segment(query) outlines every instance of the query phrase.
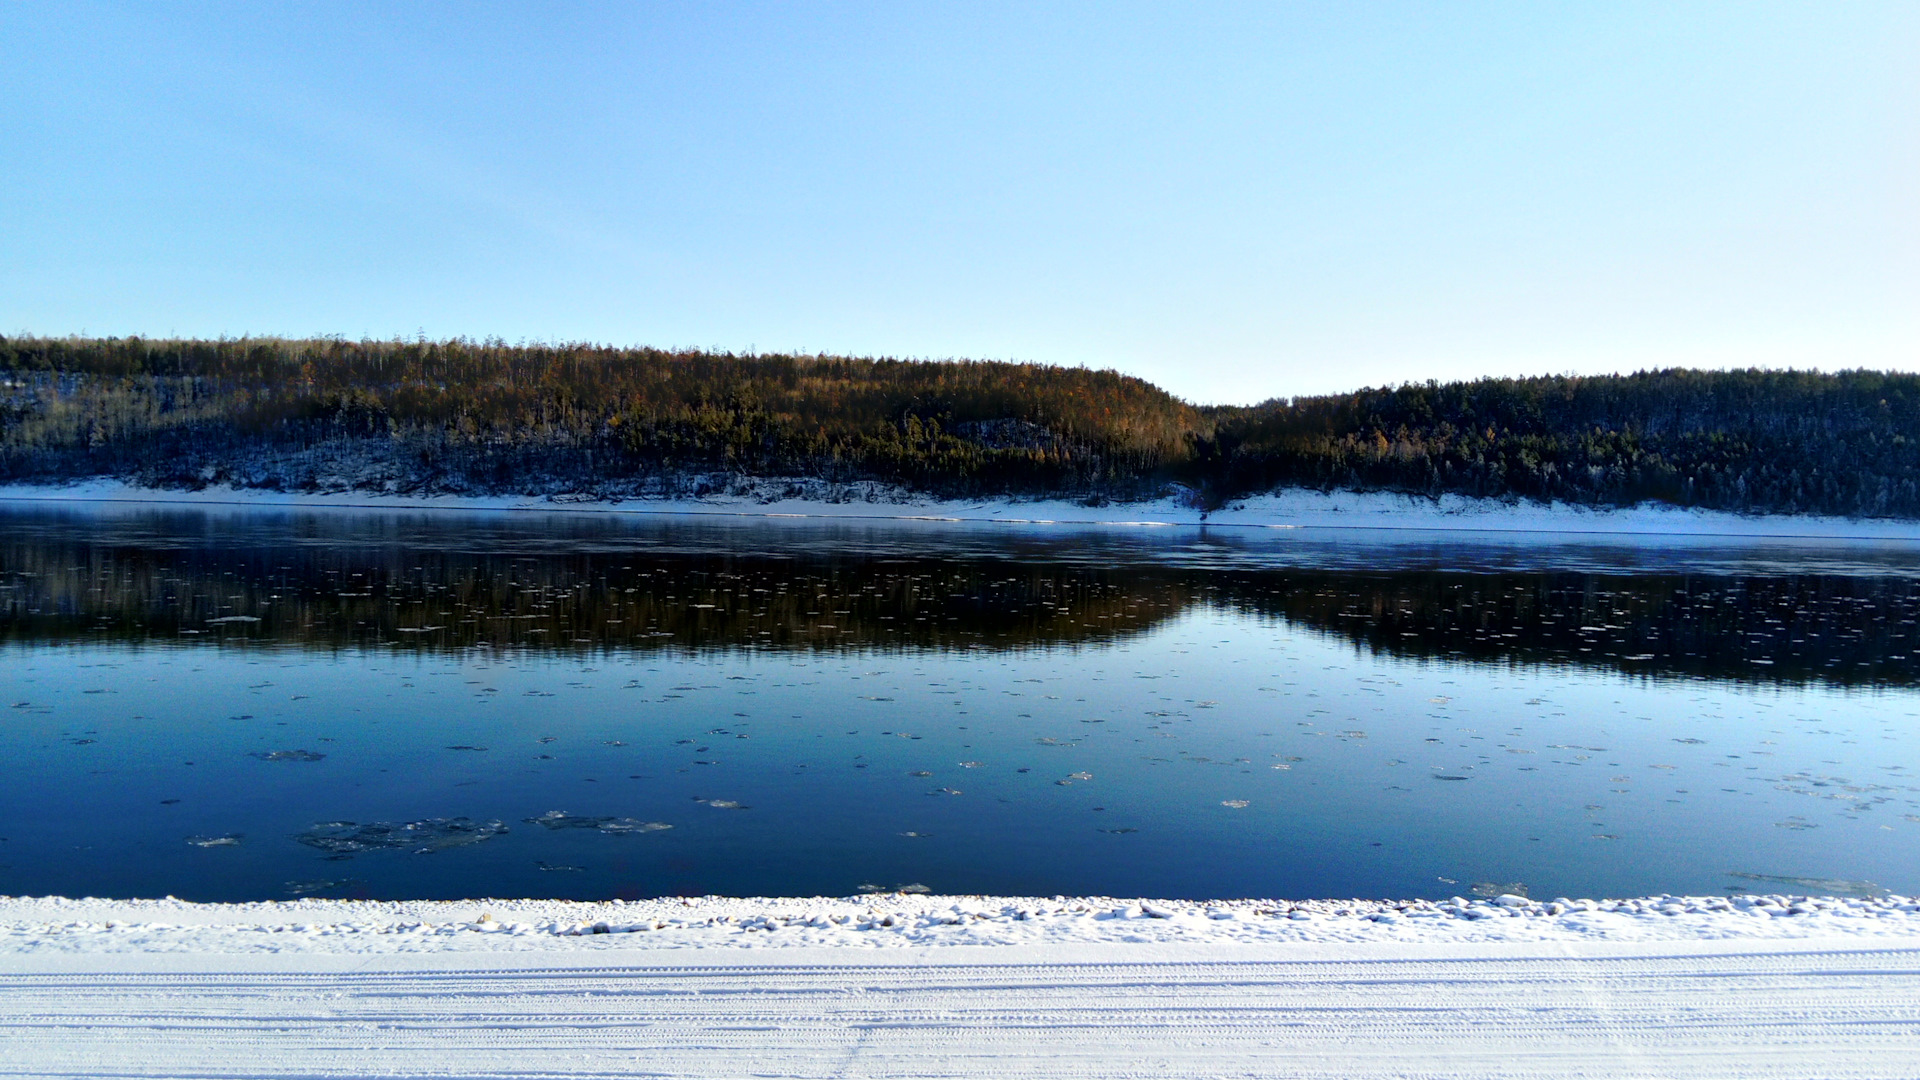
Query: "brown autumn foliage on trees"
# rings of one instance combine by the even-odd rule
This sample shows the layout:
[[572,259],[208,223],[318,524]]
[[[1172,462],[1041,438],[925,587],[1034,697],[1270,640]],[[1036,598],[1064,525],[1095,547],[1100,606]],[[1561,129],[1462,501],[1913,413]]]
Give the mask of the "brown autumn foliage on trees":
[[464,341],[196,340],[0,338],[0,480],[43,482],[102,476],[173,487],[222,483],[287,490],[348,488],[459,493],[699,494],[714,476],[883,482],[939,495],[1048,494],[1090,499],[1140,497],[1183,483],[1210,505],[1280,486],[1544,499],[1611,506],[1651,500],[1730,510],[1920,517],[1920,376],[1871,372],[1688,371],[1419,384],[1234,407],[1195,407],[1142,380],[1107,371],[995,362],[934,362]]

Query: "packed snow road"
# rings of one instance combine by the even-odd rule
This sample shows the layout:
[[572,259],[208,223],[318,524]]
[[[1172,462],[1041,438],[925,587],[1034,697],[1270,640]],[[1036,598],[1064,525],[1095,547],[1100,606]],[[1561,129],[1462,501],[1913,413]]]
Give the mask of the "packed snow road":
[[12,955],[0,967],[0,1077],[746,1077],[1725,1077],[1914,1077],[1920,1057],[1920,941],[1892,939],[1809,940],[1151,945],[1106,943],[918,948],[364,954],[77,954]]
[[677,898],[633,902],[308,900],[227,905],[163,901],[0,897],[0,1079],[19,1077],[1024,1077],[1748,1077],[1913,1078],[1920,1066],[1920,904],[1907,897],[1676,897],[1543,903],[1512,895],[1468,901],[1186,901],[886,894],[843,898]]

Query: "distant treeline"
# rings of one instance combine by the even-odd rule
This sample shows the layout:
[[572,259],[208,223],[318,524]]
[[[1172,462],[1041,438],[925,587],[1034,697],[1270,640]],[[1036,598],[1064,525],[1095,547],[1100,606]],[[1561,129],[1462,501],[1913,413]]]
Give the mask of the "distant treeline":
[[1054,494],[1094,500],[1152,495],[1182,484],[1205,506],[1281,486],[1630,504],[1650,500],[1728,510],[1920,517],[1920,377],[1872,372],[1664,371],[1622,376],[1509,379],[1418,385],[1232,407],[1195,407],[1141,380],[1106,371],[994,362],[928,362],[462,341],[223,340],[0,338],[0,480],[45,482],[107,476],[168,488],[222,483],[284,490],[361,489],[422,493],[699,494],[718,478],[884,483],[939,495]]
[[1627,505],[1648,501],[1739,511],[1920,517],[1920,376],[1863,371],[1826,374],[1753,370],[1711,371],[1673,369],[1622,376],[1532,378],[1417,385],[1211,411],[1218,433],[1218,484],[1233,492],[1287,485],[1556,500],[1587,504]]

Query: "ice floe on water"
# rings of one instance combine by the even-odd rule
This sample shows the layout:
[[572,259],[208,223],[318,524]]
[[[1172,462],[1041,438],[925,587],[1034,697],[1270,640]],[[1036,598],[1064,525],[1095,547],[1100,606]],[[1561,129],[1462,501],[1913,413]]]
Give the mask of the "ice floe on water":
[[363,824],[349,821],[319,823],[293,837],[297,842],[324,852],[330,857],[344,857],[373,850],[404,850],[419,854],[427,854],[479,843],[509,831],[501,821],[476,822],[464,817],[426,819],[402,823],[376,822]]
[[252,752],[249,756],[263,761],[278,762],[304,762],[309,763],[324,760],[326,754],[302,749]]
[[674,826],[664,823],[638,820],[630,817],[594,816],[571,815],[559,810],[551,810],[538,816],[524,819],[526,823],[539,825],[551,830],[568,829],[588,829],[611,835],[635,835],[670,830]]
[[1741,880],[1796,887],[1815,894],[1852,897],[1873,897],[1886,895],[1888,890],[1874,882],[1868,881],[1779,875],[1743,872],[1729,872],[1726,876]]
[[285,886],[285,891],[289,896],[302,897],[310,896],[325,892],[336,892],[353,889],[365,883],[359,879],[349,878],[345,879],[329,879],[294,881],[288,881]]

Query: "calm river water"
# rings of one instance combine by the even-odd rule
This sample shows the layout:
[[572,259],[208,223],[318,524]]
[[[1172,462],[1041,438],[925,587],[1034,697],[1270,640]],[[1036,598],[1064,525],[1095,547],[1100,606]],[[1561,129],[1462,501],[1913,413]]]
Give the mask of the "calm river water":
[[0,893],[192,898],[805,895],[913,887],[949,893],[1426,898],[1522,890],[1536,897],[1737,891],[1920,892],[1920,547],[1885,543],[1602,543],[1358,531],[1015,526],[553,514],[42,507],[15,503],[0,518]]

